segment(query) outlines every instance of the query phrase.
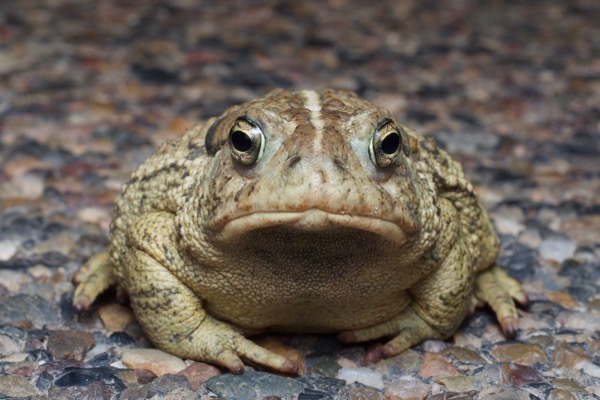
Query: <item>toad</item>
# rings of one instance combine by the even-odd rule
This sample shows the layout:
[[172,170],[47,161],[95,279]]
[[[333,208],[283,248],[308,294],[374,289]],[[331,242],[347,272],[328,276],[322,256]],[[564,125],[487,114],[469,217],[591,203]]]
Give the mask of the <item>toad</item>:
[[270,331],[282,332],[337,333],[341,342],[352,343],[390,337],[382,352],[389,358],[427,339],[447,339],[476,305],[488,304],[494,310],[504,334],[514,336],[518,316],[514,301],[525,304],[527,298],[519,283],[495,264],[500,241],[459,164],[433,142],[400,123],[391,113],[343,90],[301,91],[275,90],[262,98],[230,108],[221,115],[186,132],[181,138],[168,142],[136,170],[118,198],[111,225],[109,250],[92,258],[76,275],[75,308],[84,311],[103,289],[115,284],[129,295],[132,307],[147,336],[157,347],[177,356],[216,364],[241,374],[244,359],[287,374],[297,371],[293,362],[253,343],[247,336]]

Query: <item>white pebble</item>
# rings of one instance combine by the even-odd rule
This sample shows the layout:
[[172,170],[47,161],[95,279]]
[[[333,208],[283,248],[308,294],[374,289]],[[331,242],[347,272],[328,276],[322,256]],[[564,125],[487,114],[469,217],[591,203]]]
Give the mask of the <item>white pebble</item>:
[[575,368],[582,371],[586,374],[593,377],[598,378],[600,378],[600,366],[595,365],[594,363],[587,361],[576,363]]
[[24,284],[31,282],[31,278],[25,273],[20,271],[6,270],[0,270],[0,283],[5,287],[12,293],[17,293]]
[[15,255],[18,250],[19,246],[19,242],[14,240],[2,240],[0,243],[0,261],[7,261],[11,259]]
[[337,378],[344,380],[349,384],[356,382],[378,389],[384,389],[384,386],[382,374],[368,368],[342,368],[338,371]]
[[185,364],[182,359],[179,358],[156,349],[138,348],[124,351],[121,360],[124,365],[134,369],[148,369],[158,376],[160,376],[168,373],[175,374],[185,368]]
[[557,237],[550,237],[543,240],[540,246],[539,250],[541,257],[554,260],[558,262],[562,262],[567,259],[573,256],[577,246],[576,243],[569,239]]

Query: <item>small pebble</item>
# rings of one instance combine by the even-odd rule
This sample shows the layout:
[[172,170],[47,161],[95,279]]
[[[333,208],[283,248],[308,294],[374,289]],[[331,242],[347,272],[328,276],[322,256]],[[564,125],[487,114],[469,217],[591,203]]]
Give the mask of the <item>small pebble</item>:
[[486,363],[486,360],[477,352],[465,347],[453,346],[444,351],[445,354],[449,354],[454,357],[459,361],[463,363],[479,365]]
[[[460,393],[452,392],[446,392],[436,393],[431,396],[427,396],[427,400],[481,400],[478,395],[477,391],[471,391],[469,392]],[[508,398],[503,400],[509,400]]]
[[575,309],[579,307],[579,303],[568,293],[559,291],[546,291],[545,294],[548,300],[558,304],[565,308],[570,309]]
[[178,372],[177,375],[182,375],[186,377],[190,383],[192,390],[195,391],[204,383],[209,379],[221,374],[221,371],[217,368],[211,365],[200,362],[193,362],[184,369]]
[[168,399],[181,399],[192,398],[190,391],[190,384],[186,377],[170,374],[165,374],[165,375],[158,377],[154,380],[145,386],[150,387],[150,393],[155,396],[164,396]]
[[109,337],[109,342],[112,344],[119,346],[131,346],[135,345],[135,341],[131,336],[124,332],[113,332]]
[[7,261],[11,259],[17,252],[20,246],[20,242],[16,240],[12,240],[8,239],[9,240],[0,240],[0,261]]
[[583,387],[578,383],[571,379],[565,378],[557,378],[552,380],[552,384],[561,389],[567,390],[572,393],[580,393],[585,392],[585,388]]
[[48,391],[48,398],[53,399],[88,399],[93,400],[110,399],[115,398],[115,396],[118,391],[114,388],[104,382],[96,381],[87,385],[65,386],[66,387],[54,385]]
[[360,384],[354,383],[348,387],[348,395],[349,399],[354,400],[391,400],[388,398],[386,398],[382,392],[372,387],[364,386]]
[[268,373],[253,371],[246,371],[243,375],[223,374],[219,375],[210,379],[206,383],[206,387],[211,391],[219,396],[229,399],[262,399],[268,396],[291,397],[299,394],[305,388],[303,384],[294,379]]
[[[594,395],[593,400],[598,400],[596,399],[600,398],[600,386],[589,386],[585,388],[588,393],[590,393],[593,397]],[[590,400],[592,400],[591,398]]]
[[10,375],[4,375],[0,377],[0,393],[0,397],[19,398],[37,397],[38,393],[36,389],[31,385],[28,378],[22,376]]
[[493,222],[499,233],[506,235],[517,236],[526,229],[523,224],[524,216],[522,208],[518,207],[502,207],[493,213]]
[[584,361],[577,363],[574,367],[575,369],[580,370],[589,376],[596,378],[600,378],[600,366],[596,365],[597,364],[590,362],[592,361]]
[[484,376],[480,375],[478,376],[464,376],[448,377],[437,379],[436,382],[445,386],[449,391],[454,392],[466,392],[475,390],[479,391],[480,390],[488,385]]
[[540,256],[544,258],[556,261],[560,263],[573,256],[577,246],[575,242],[569,239],[556,236],[552,236],[543,240],[539,248]]
[[[331,395],[336,396],[341,393],[347,386],[345,381],[340,379],[328,377],[323,376],[315,374],[311,374],[301,378],[298,380],[307,386],[307,387],[324,392]],[[362,385],[357,383],[354,385]]]
[[154,381],[157,377],[158,376],[151,371],[144,369],[135,369],[134,372],[135,375],[137,380],[137,383],[144,384],[150,383],[150,382]]
[[383,390],[384,386],[382,374],[369,368],[360,367],[358,368],[341,368],[337,374],[337,378],[345,381],[349,384],[355,382],[356,382],[375,388]]
[[52,270],[44,265],[38,264],[28,269],[28,274],[32,276],[36,281],[41,281],[48,282],[53,275],[53,274]]
[[418,374],[424,379],[433,378],[439,378],[453,376],[458,376],[462,375],[456,366],[444,355],[435,353],[425,353],[422,365]]
[[325,360],[317,362],[311,365],[310,370],[312,374],[316,374],[321,375],[327,377],[333,377],[337,376],[338,372],[342,367],[337,361],[325,359]]
[[26,174],[13,178],[10,183],[4,186],[4,192],[1,197],[7,198],[11,197],[27,199],[28,200],[32,200],[40,198],[44,190],[44,182],[43,178],[35,174],[26,173]]
[[562,389],[555,389],[550,392],[550,393],[547,400],[576,400],[576,398],[569,391]]
[[22,351],[24,346],[24,342],[15,338],[2,334],[0,337],[0,357],[6,362],[6,357]]
[[88,351],[93,348],[95,344],[95,340],[92,334],[84,331],[68,330],[59,330],[51,333],[48,339],[47,350],[56,359],[60,359],[83,360]]
[[430,386],[416,379],[404,378],[400,378],[386,385],[384,392],[387,400],[402,400],[406,399],[423,400],[430,394]]
[[9,355],[0,357],[2,362],[13,363],[18,363],[27,360],[29,354],[27,353],[21,352],[23,353],[16,353]]
[[445,341],[439,340],[426,340],[426,341],[422,343],[423,350],[428,353],[439,353],[448,348],[449,344]]
[[61,315],[56,304],[50,302],[37,295],[29,295],[20,294],[2,299],[2,307],[0,307],[0,324],[9,323],[13,324],[25,321],[30,321],[36,327],[40,328],[45,325],[50,325],[58,323],[61,319]]
[[87,362],[92,366],[96,367],[105,366],[109,366],[118,359],[115,355],[104,352],[100,352],[96,354],[92,357],[91,356],[92,351],[94,351],[98,348],[102,348],[102,350],[106,350],[107,346],[100,345],[96,345],[94,349],[88,353],[87,357],[90,358]]
[[565,344],[561,344],[556,350],[554,354],[554,366],[557,367],[575,368],[577,364],[585,362],[589,362],[592,360],[590,356],[585,354],[583,350],[578,351]]
[[596,313],[561,313],[557,318],[557,323],[561,328],[566,329],[589,331],[596,332],[600,331],[600,314]]
[[343,368],[355,368],[359,367],[358,363],[352,360],[345,357],[341,357],[337,360],[337,364]]
[[110,209],[105,207],[83,207],[77,211],[78,218],[85,222],[99,224],[103,226],[108,227],[111,219],[112,214]]
[[382,360],[373,366],[377,372],[379,372],[388,380],[392,381],[400,377],[408,375],[415,374],[419,371],[422,361],[422,357],[420,353],[414,350],[410,349],[396,356]]
[[508,386],[492,386],[487,388],[480,392],[477,398],[479,400],[531,400],[529,393],[524,390]]
[[453,336],[454,345],[458,347],[467,348],[473,350],[480,350],[482,346],[482,338],[478,336],[468,332],[458,331]]
[[47,391],[52,385],[54,381],[54,377],[46,371],[42,371],[39,375],[35,383],[35,386],[41,391]]
[[544,381],[542,377],[533,369],[530,367],[518,364],[507,363],[502,365],[502,383],[509,385],[517,386],[521,386],[533,383],[539,383]]
[[134,321],[135,317],[132,310],[130,308],[117,304],[110,304],[99,308],[98,314],[104,325],[109,331],[115,332],[124,331],[128,324]]
[[34,157],[28,156],[21,156],[8,161],[4,164],[3,169],[8,175],[16,177],[21,176],[32,170],[37,169],[49,169],[53,166],[49,163]]
[[507,344],[500,344],[495,346],[491,351],[492,354],[498,361],[503,362],[520,364],[530,366],[539,362],[541,363],[545,363],[547,359],[545,352],[540,347],[536,345],[517,343],[509,343]]
[[96,382],[103,382],[112,387],[122,390],[125,388],[125,384],[121,379],[117,377],[119,370],[111,367],[97,367],[93,368],[67,367],[55,380],[54,385],[58,387],[86,386]]
[[18,293],[21,287],[25,284],[31,282],[31,278],[24,272],[20,271],[8,270],[0,270],[0,281],[4,287],[8,289],[12,293]]
[[573,218],[568,218],[563,220],[561,226],[567,235],[581,245],[594,245],[600,242],[600,236],[598,228],[600,225],[600,214],[595,213],[579,215]]
[[166,374],[176,374],[185,368],[185,363],[179,358],[164,352],[157,349],[141,348],[136,349],[129,349],[123,352],[121,361],[125,366],[135,369],[146,369],[158,376]]

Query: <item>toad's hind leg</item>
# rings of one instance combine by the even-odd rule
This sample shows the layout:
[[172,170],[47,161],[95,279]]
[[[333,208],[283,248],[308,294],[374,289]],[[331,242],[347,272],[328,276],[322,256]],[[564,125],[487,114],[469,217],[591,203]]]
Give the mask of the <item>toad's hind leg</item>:
[[479,274],[476,278],[474,292],[474,299],[476,303],[482,303],[489,304],[494,311],[505,335],[510,338],[515,336],[517,327],[518,315],[513,299],[523,306],[527,304],[528,300],[527,296],[519,283],[498,266],[494,265],[493,267]]
[[382,349],[384,356],[391,357],[427,339],[444,339],[449,337],[458,327],[467,313],[472,295],[471,259],[464,243],[458,240],[436,272],[422,282],[409,290],[413,301],[400,314],[388,321],[366,328],[342,332],[338,337],[341,341],[350,343],[371,340],[387,336],[394,336]]
[[113,264],[111,263],[108,251],[104,251],[91,257],[76,273],[73,277],[73,281],[77,286],[74,293],[73,302],[73,306],[78,312],[82,312],[88,309],[91,304],[97,297],[101,293],[109,287],[116,284],[116,278]]

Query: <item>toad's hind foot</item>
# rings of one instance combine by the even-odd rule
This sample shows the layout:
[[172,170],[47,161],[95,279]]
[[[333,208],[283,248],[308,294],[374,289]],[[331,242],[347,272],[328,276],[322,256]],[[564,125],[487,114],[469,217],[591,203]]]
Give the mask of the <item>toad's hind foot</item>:
[[338,335],[338,339],[345,343],[351,343],[362,342],[388,336],[394,336],[391,340],[386,343],[382,349],[383,357],[392,357],[427,339],[442,339],[448,336],[440,332],[434,327],[425,322],[415,311],[410,305],[404,311],[394,318],[386,322],[362,329],[343,331]]
[[88,309],[91,304],[97,297],[101,293],[109,287],[116,283],[116,277],[114,273],[114,268],[110,260],[108,251],[104,251],[93,256],[80,268],[73,277],[73,283],[77,285],[74,293],[73,302],[73,306],[77,312],[82,312]]
[[474,296],[477,303],[482,303],[489,304],[495,313],[501,326],[503,332],[507,337],[512,338],[516,335],[518,315],[513,299],[517,301],[521,306],[526,306],[529,299],[519,283],[498,266],[495,266],[479,274],[476,279],[474,291]]

